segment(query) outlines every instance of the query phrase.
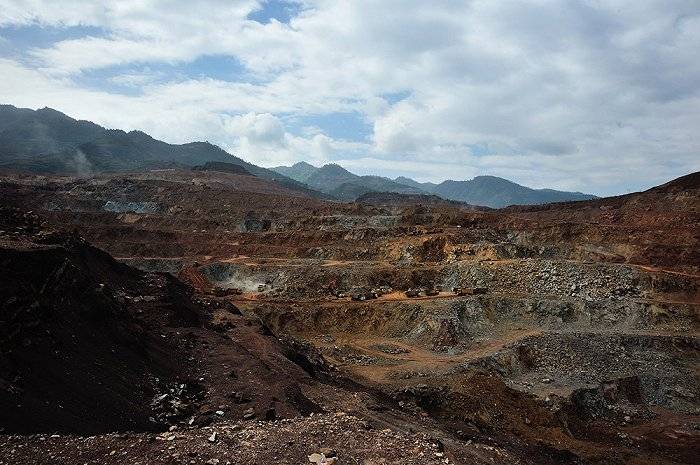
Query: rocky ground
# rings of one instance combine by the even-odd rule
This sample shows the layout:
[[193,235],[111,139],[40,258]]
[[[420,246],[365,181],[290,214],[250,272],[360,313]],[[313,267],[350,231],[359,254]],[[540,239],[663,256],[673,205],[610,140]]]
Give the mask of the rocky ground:
[[[176,429],[158,434],[122,433],[83,437],[78,436],[36,435],[29,438],[13,436],[0,436],[0,464],[34,463],[39,464],[69,463],[112,464],[194,464],[217,465],[247,463],[282,463],[287,464],[324,463],[319,456],[317,462],[310,462],[322,453],[327,463],[342,463],[366,465],[399,463],[406,464],[444,464],[453,463],[440,443],[421,433],[407,433],[386,429],[374,429],[369,423],[353,416],[339,412],[335,414],[314,415],[268,422],[222,422],[212,427]],[[475,463],[489,463],[505,453],[485,445],[472,445]]]
[[[697,174],[640,194],[552,206],[483,210],[447,203],[416,204],[420,199],[382,197],[367,203],[340,204],[309,198],[264,180],[228,173],[164,170],[148,173],[77,178],[5,176],[0,182],[4,208],[0,212],[0,310],[0,463],[313,463],[498,463],[693,463],[700,452],[700,400],[698,364],[700,318],[700,182]],[[484,288],[485,294],[457,296],[451,288]],[[407,289],[422,290],[419,298],[406,296]]]

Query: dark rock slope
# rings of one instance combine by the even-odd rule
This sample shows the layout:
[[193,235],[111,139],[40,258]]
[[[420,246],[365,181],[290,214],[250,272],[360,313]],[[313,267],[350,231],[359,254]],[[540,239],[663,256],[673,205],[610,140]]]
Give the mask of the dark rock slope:
[[229,418],[265,418],[286,417],[318,411],[316,405],[301,394],[300,387],[313,382],[306,370],[290,360],[304,361],[304,356],[283,345],[256,319],[249,320],[230,303],[194,297],[191,289],[169,274],[141,272],[118,262],[73,234],[45,232],[31,215],[10,209],[0,209],[0,432],[70,432],[84,434],[123,430],[138,431],[164,430],[170,425],[203,425]]
[[[137,273],[73,237],[46,237],[40,242],[3,242],[0,246],[0,381],[0,411],[0,427],[19,432],[75,430],[87,432],[121,429],[152,429],[157,425],[150,421],[152,400],[168,380],[178,378],[181,373],[169,343],[151,333],[130,315],[125,300],[129,294],[144,294]],[[186,307],[178,309],[185,320],[196,321],[198,315]]]

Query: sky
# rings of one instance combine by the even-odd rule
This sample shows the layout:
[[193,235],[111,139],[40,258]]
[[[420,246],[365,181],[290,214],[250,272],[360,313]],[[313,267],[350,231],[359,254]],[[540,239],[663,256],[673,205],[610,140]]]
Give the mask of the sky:
[[111,128],[138,129],[171,143],[207,140],[251,162],[268,167],[306,160],[313,164],[338,163],[357,174],[405,175],[421,181],[464,179],[486,174],[504,177],[525,185],[609,195],[644,189],[700,169],[700,1],[696,0],[432,0],[302,0],[298,1],[214,0],[0,0],[0,102],[31,108],[52,107],[78,119],[86,119]]

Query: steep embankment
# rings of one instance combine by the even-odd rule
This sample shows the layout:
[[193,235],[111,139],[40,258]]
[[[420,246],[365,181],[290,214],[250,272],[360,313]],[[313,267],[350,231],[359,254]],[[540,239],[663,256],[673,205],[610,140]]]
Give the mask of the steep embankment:
[[52,432],[94,433],[121,430],[162,430],[171,425],[207,425],[225,419],[290,417],[319,410],[301,391],[301,387],[315,383],[308,373],[291,360],[303,361],[303,356],[284,346],[255,318],[247,319],[231,304],[194,297],[189,288],[170,275],[140,272],[118,262],[76,236],[44,231],[33,216],[14,210],[0,209],[0,408],[0,430],[19,433]]
[[[38,242],[3,240],[0,244],[0,382],[3,388],[0,392],[0,427],[10,431],[71,431],[90,432],[120,429],[155,429],[159,423],[148,418],[158,415],[151,403],[155,395],[168,388],[168,384],[186,375],[177,361],[177,351],[169,343],[150,331],[129,313],[134,308],[126,304],[126,300],[146,292],[142,274],[116,262],[102,252],[87,245],[76,237],[58,235],[40,238]],[[192,307],[176,306],[172,315],[184,323],[196,323],[199,317]]]

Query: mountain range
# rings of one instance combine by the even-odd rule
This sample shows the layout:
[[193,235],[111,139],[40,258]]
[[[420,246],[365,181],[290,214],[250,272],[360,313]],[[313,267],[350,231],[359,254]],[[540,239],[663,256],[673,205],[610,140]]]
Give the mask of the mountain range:
[[359,176],[350,172],[337,164],[328,164],[317,168],[305,162],[301,162],[289,167],[276,167],[271,169],[303,183],[312,188],[328,194],[340,200],[351,201],[356,199],[362,195],[371,192],[391,192],[405,194],[411,194],[422,193],[421,189],[402,184],[380,176]]
[[320,191],[342,200],[354,200],[365,194],[373,192],[392,192],[404,194],[431,194],[447,199],[475,205],[501,208],[510,205],[525,205],[593,199],[595,196],[578,192],[570,192],[547,189],[532,189],[502,178],[491,176],[478,176],[470,180],[462,181],[447,180],[438,184],[428,182],[422,183],[406,177],[389,178],[377,176],[358,176],[335,164],[328,164],[318,168],[306,162],[300,162],[290,166],[278,166],[271,169]]
[[[422,183],[406,177],[391,178],[369,175],[357,175],[336,164],[328,164],[318,168],[305,162],[268,169],[249,163],[208,142],[194,142],[183,144],[171,144],[158,140],[143,132],[108,129],[88,121],[74,119],[58,111],[48,108],[33,110],[0,104],[0,168],[40,173],[64,173],[87,174],[103,172],[135,171],[171,167],[199,167],[244,173],[270,180],[290,189],[304,192],[315,197],[352,201],[366,194],[377,192],[417,195],[424,194],[436,195],[446,199],[495,208],[508,206],[591,199],[595,196],[574,192],[566,192],[547,189],[532,189],[495,176],[480,176],[468,181],[448,180],[438,184],[426,182]],[[242,169],[225,168],[225,164],[236,165]]]
[[36,110],[15,107],[11,105],[0,105],[0,167],[38,173],[66,173],[87,174],[105,172],[135,171],[171,167],[192,167],[204,165],[208,162],[217,162],[238,165],[252,175],[271,180],[293,190],[303,191],[319,198],[318,192],[297,181],[271,170],[247,162],[208,142],[193,142],[185,144],[171,144],[158,140],[143,132],[108,129],[88,121],[74,119],[58,111],[48,108]]

